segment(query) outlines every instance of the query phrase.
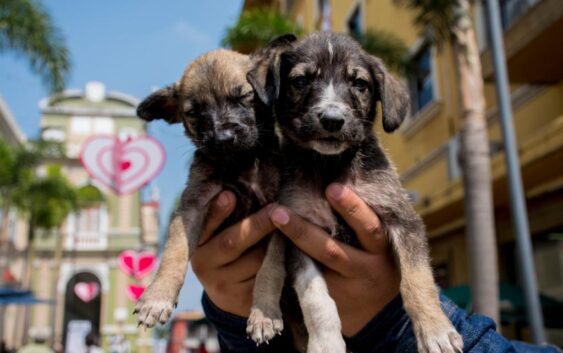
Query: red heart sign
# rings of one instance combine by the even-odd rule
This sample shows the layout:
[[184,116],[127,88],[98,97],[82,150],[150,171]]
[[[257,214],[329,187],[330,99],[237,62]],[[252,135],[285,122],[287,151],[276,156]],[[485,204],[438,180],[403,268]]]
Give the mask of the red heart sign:
[[97,297],[99,293],[100,289],[99,284],[95,282],[80,282],[74,285],[74,292],[78,298],[80,298],[83,302],[87,303],[91,301]]
[[137,279],[141,279],[151,272],[154,268],[156,264],[156,257],[154,253],[149,251],[143,251],[139,253],[135,251],[131,250],[127,250],[120,253],[119,258],[119,264],[122,271],[131,276],[133,276]]
[[92,178],[111,188],[119,195],[131,193],[142,187],[154,178],[162,169],[165,157],[164,150],[161,144],[153,138],[146,136],[139,137],[123,141],[113,136],[94,136],[84,143],[80,156],[81,163]]
[[145,288],[145,286],[139,285],[134,285],[130,284],[129,286],[128,284],[128,291],[127,293],[130,298],[135,301],[136,301],[141,297],[144,292]]

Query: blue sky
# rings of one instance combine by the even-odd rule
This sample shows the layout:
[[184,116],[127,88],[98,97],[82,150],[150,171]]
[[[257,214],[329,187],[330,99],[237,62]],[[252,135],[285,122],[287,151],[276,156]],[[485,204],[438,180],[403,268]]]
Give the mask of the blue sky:
[[[188,63],[200,54],[218,47],[227,26],[235,22],[242,5],[242,0],[165,0],[99,0],[95,1],[79,0],[43,0],[46,6],[64,35],[71,53],[73,65],[68,87],[83,89],[86,82],[95,80],[105,83],[108,90],[120,91],[142,99],[156,87],[161,87],[177,80]],[[26,58],[5,52],[0,54],[0,93],[6,101],[20,126],[27,136],[36,137],[39,130],[39,116],[38,101],[48,95],[39,78],[31,73]],[[167,155],[167,163],[155,183],[161,191],[161,224],[165,227],[175,199],[185,184],[188,164],[193,150],[179,125],[171,126],[159,122],[149,125],[149,133],[164,144]],[[201,287],[190,273],[183,289],[178,309],[188,309],[199,308]]]

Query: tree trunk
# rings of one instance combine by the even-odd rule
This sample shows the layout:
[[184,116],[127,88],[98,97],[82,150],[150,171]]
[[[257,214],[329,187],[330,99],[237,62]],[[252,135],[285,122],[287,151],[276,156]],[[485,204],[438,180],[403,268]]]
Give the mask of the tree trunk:
[[494,224],[494,209],[492,191],[491,169],[483,84],[480,57],[472,22],[469,13],[469,6],[467,0],[457,0],[458,9],[456,23],[452,31],[451,41],[455,63],[461,112],[461,129],[460,133],[461,157],[465,198],[466,236],[469,254],[470,279],[473,311],[490,317],[499,325],[499,303],[497,249]]

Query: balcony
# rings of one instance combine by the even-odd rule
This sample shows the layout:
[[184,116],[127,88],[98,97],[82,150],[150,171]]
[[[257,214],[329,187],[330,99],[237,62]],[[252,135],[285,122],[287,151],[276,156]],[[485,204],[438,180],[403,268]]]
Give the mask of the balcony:
[[[504,38],[509,78],[512,83],[532,83],[536,84],[555,83],[563,80],[563,47],[561,43],[561,36],[563,32],[563,8],[561,0],[500,0],[501,14],[505,34]],[[489,81],[494,80],[494,71],[490,49],[485,49],[481,56],[484,78]]]

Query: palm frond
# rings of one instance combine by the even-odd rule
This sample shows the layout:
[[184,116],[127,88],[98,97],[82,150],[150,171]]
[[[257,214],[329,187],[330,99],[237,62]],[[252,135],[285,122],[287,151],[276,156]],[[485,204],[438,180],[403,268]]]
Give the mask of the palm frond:
[[454,28],[458,14],[459,5],[457,0],[397,0],[398,3],[412,9],[415,13],[414,24],[418,26],[420,30],[429,42],[439,46],[443,43],[448,40],[451,34],[451,29]]
[[55,26],[51,17],[42,4],[35,0],[1,0],[0,5],[0,51],[11,50],[28,58],[33,71],[39,75],[46,86],[53,92],[58,92],[63,89],[71,66],[70,61],[70,55],[60,30]]
[[405,43],[398,37],[392,33],[381,30],[368,29],[367,31],[354,37],[364,49],[364,50],[373,55],[380,57],[386,64],[390,68],[401,73],[407,73],[411,71],[412,67],[412,62],[407,58],[408,49]]

